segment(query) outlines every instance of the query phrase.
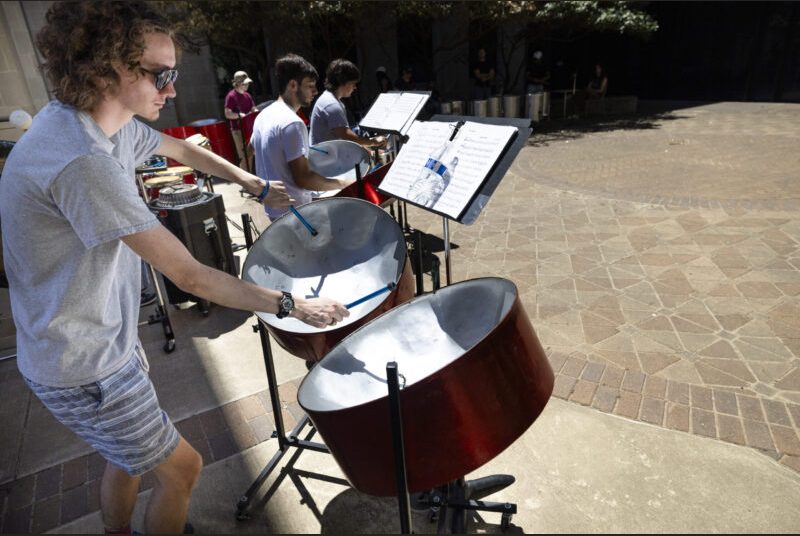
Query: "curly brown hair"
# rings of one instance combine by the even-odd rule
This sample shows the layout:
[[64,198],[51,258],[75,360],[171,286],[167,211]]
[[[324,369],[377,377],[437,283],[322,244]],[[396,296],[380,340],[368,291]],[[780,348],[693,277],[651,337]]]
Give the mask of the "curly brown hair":
[[183,38],[175,33],[168,19],[147,2],[139,1],[88,1],[84,2],[54,2],[46,16],[46,24],[37,35],[36,43],[45,61],[43,67],[53,87],[57,99],[80,110],[91,111],[100,101],[104,87],[100,85],[101,80],[119,83],[119,76],[113,67],[114,62],[135,71],[144,52],[145,45],[144,38],[148,33],[164,33],[173,38],[177,48],[181,49]]

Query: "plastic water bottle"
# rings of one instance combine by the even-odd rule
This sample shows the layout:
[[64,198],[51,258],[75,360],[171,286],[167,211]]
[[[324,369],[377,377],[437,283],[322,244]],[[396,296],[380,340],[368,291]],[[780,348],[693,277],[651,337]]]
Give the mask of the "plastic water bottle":
[[442,157],[446,152],[449,146],[449,140],[430,155],[426,163],[417,178],[411,185],[408,192],[408,199],[413,202],[428,207],[432,207],[436,202],[448,185],[452,177],[454,167],[458,162],[457,156],[453,158],[449,165],[445,165],[442,161]]

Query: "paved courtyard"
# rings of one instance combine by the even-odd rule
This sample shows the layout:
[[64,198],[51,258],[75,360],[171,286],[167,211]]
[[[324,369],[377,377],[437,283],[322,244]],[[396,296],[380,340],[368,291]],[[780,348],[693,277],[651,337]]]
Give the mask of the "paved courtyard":
[[[800,498],[800,150],[800,105],[745,103],[662,106],[641,102],[643,111],[636,116],[539,124],[475,226],[451,225],[453,281],[483,276],[504,276],[516,282],[526,309],[556,372],[555,399],[524,437],[484,469],[512,471],[519,480],[506,499],[520,503],[517,528],[529,532],[727,532],[792,532],[800,525],[793,506]],[[260,347],[249,315],[216,307],[206,319],[192,309],[172,312],[179,348],[169,356],[160,351],[163,338],[156,326],[141,331],[161,401],[186,438],[203,454],[206,465],[191,515],[203,532],[315,532],[396,530],[391,505],[320,486],[311,489],[319,504],[283,489],[251,526],[231,523],[234,500],[276,449]],[[97,532],[100,458],[57,424],[26,389],[12,360],[0,363],[0,429],[0,529],[4,532]],[[288,427],[303,415],[295,396],[305,371],[301,361],[277,349],[278,379]],[[220,186],[230,218],[245,210],[265,224],[255,204],[240,199],[237,188]],[[413,208],[409,212],[411,225],[441,237],[441,220]],[[307,463],[324,474],[338,471],[330,457],[311,454]],[[368,505],[369,520],[342,505]],[[154,482],[144,478],[142,491],[145,496]],[[241,233],[231,228],[233,240],[242,243]]]

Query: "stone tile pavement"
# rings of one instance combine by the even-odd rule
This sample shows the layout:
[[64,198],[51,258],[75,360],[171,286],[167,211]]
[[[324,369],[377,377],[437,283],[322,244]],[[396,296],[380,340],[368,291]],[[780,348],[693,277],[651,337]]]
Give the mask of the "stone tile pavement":
[[[475,226],[451,225],[453,280],[492,275],[507,277],[517,283],[525,307],[557,373],[554,396],[610,414],[752,448],[800,472],[800,180],[800,158],[796,157],[800,133],[800,105],[720,103],[622,119],[611,118],[599,123],[566,123],[536,130]],[[97,510],[101,461],[96,454],[83,454],[30,474],[20,474],[0,485],[0,532],[43,532]],[[267,392],[260,391],[197,413],[177,422],[181,431],[210,465],[268,439],[273,429]],[[295,400],[299,377],[280,386],[288,428],[302,413]],[[441,237],[441,220],[413,208],[409,210],[411,225]],[[145,478],[143,490],[153,485]]]

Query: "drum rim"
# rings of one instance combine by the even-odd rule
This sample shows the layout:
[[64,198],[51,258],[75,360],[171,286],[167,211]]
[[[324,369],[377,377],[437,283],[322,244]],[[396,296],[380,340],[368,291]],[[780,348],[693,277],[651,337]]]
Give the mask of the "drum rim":
[[[345,344],[350,338],[356,336],[359,332],[385,316],[401,310],[420,300],[455,287],[466,284],[489,280],[502,281],[510,284],[515,296],[515,302],[520,299],[519,289],[514,281],[507,278],[496,276],[484,276],[454,283],[433,291],[426,292],[388,310],[358,328],[343,338],[318,362],[317,366],[335,350],[341,345]],[[304,386],[312,374],[313,369],[306,374],[298,387],[296,397],[298,403],[304,411],[320,414],[331,414],[363,407],[388,398],[388,392],[384,395],[367,401],[342,408],[330,409],[309,409],[301,402],[301,396]],[[415,383],[411,384],[407,388],[411,389],[423,382],[428,378],[453,365],[459,359],[454,359],[443,366],[429,373],[426,377]],[[495,330],[492,329],[475,342],[471,347],[463,353],[466,354],[482,343]],[[497,321],[495,328],[503,324],[514,311],[513,305]]]
[[[256,317],[268,327],[292,335],[310,336],[335,334],[341,330],[350,329],[353,324],[346,324],[333,329],[326,329],[314,332],[299,332],[288,330],[281,326],[275,314],[255,310]],[[397,223],[383,208],[368,201],[356,198],[346,197],[332,197],[313,200],[302,205],[298,205],[294,208],[302,214],[304,207],[315,204],[335,202],[342,203],[360,203],[380,212],[379,218],[390,221],[396,225]],[[252,245],[250,251],[266,236],[270,227],[286,218],[290,219],[295,217],[290,210],[270,223]],[[253,281],[243,279],[248,268],[249,251],[242,264],[240,279],[256,285]],[[400,266],[399,272],[394,283],[399,283],[403,276],[408,256],[406,251],[404,261]],[[387,294],[379,304],[364,316],[368,315],[383,305],[397,290],[393,290]],[[398,238],[402,238],[403,244],[406,240],[398,224],[397,228]],[[262,315],[268,315],[267,319]]]

